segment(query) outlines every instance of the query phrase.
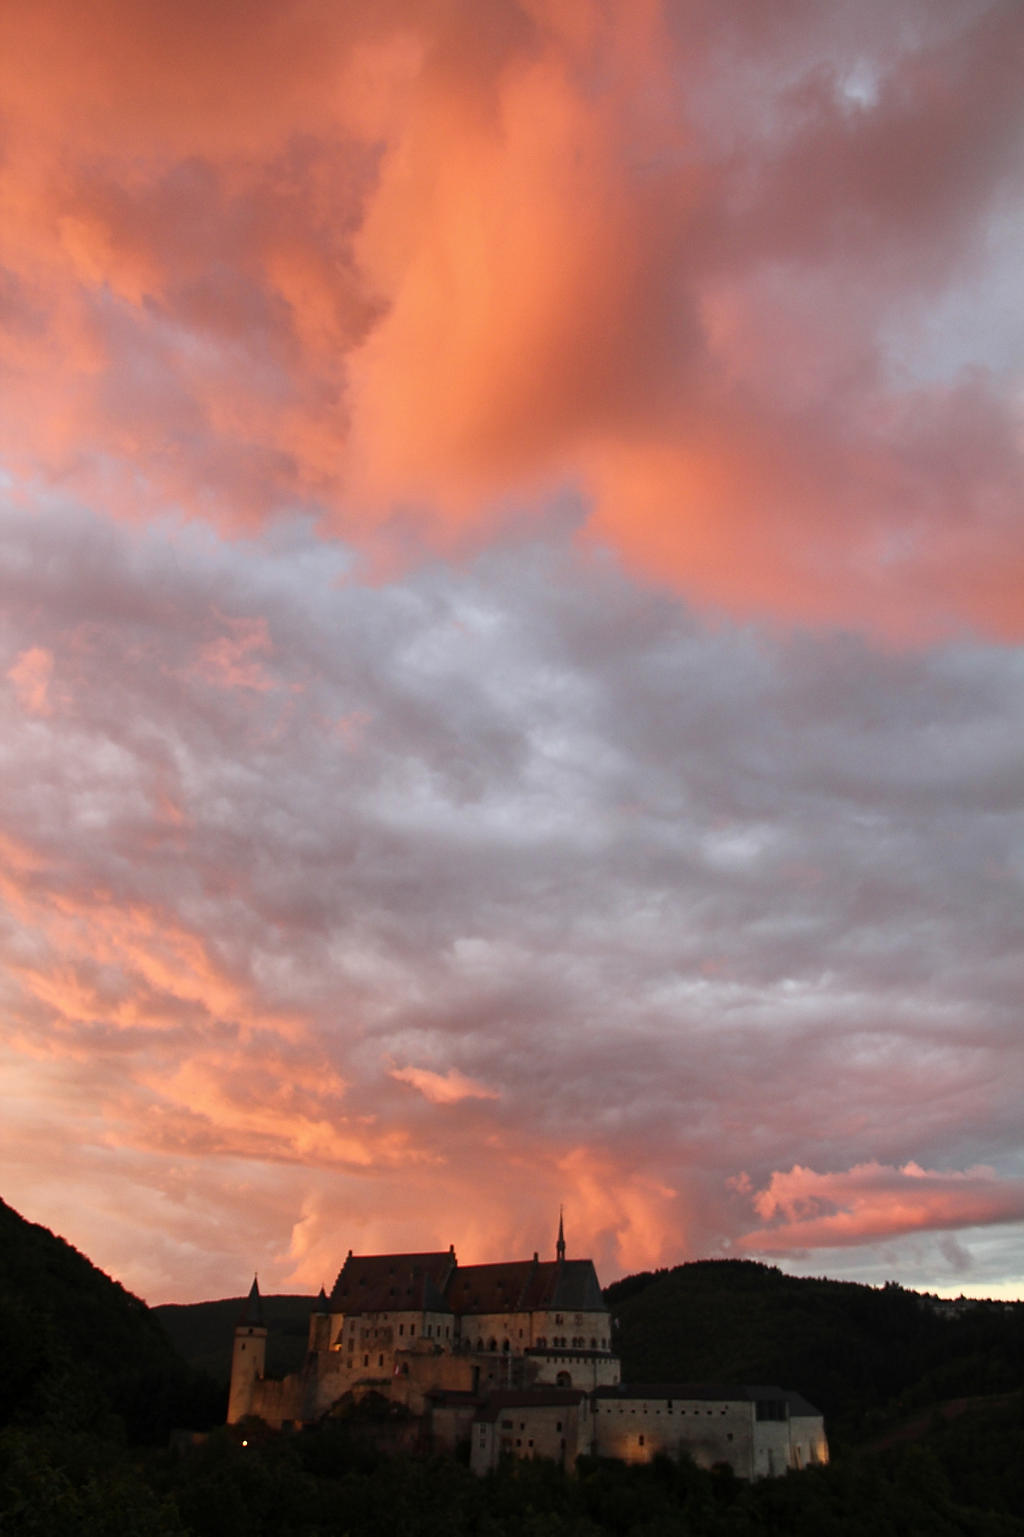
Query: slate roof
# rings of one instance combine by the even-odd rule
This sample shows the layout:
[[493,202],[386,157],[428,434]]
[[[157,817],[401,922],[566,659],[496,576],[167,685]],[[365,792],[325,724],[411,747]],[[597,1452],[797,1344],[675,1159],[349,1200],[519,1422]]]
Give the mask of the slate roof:
[[493,1264],[458,1266],[453,1247],[446,1252],[361,1256],[348,1255],[331,1292],[330,1311],[352,1313],[423,1310],[462,1315],[498,1314],[538,1310],[608,1312],[591,1259],[541,1261],[535,1254],[534,1259]]
[[427,1311],[445,1313],[452,1311],[444,1297],[445,1284],[456,1264],[454,1250],[436,1252],[366,1256],[348,1255],[332,1290],[330,1304],[332,1312],[352,1313],[402,1311]]
[[536,1257],[530,1260],[483,1265],[459,1266],[452,1276],[446,1294],[453,1312],[464,1315],[540,1310],[607,1311],[592,1260],[541,1261]]
[[264,1321],[261,1296],[258,1285],[258,1280],[255,1276],[238,1323],[240,1326],[263,1327]]

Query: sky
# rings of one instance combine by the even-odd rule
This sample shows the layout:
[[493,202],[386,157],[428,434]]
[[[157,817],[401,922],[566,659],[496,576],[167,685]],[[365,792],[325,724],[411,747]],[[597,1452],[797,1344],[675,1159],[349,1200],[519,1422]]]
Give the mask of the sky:
[[602,1279],[701,1257],[750,1257],[789,1270],[956,1294],[1024,1297],[1024,177],[1024,10],[1013,0],[310,0],[38,0],[0,14],[0,1194],[154,1304],[263,1291],[313,1291],[355,1253],[448,1248],[468,1263],[552,1252],[562,1205],[570,1254],[593,1256]]

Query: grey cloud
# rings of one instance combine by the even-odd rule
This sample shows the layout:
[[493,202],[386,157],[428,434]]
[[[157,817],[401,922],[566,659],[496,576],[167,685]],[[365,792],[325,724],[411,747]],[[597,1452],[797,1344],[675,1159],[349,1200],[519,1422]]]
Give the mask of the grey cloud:
[[[318,1057],[348,1083],[345,1100],[301,1090],[315,1119],[369,1116],[377,1134],[399,1124],[436,1157],[472,1159],[487,1132],[541,1148],[597,1145],[618,1166],[660,1178],[687,1195],[689,1246],[716,1251],[751,1225],[725,1188],[741,1168],[758,1184],[794,1163],[838,1170],[869,1159],[1020,1172],[1019,920],[1024,678],[1017,653],[966,641],[923,653],[887,654],[861,641],[700,624],[675,600],[633,588],[610,563],[528,545],[482,556],[458,572],[439,564],[375,589],[347,582],[345,556],[298,524],[258,541],[215,546],[198,530],[116,529],[55,509],[48,530],[11,511],[5,521],[1,674],[30,646],[53,652],[53,715],[21,713],[6,682],[1,832],[31,855],[22,885],[33,901],[74,895],[78,924],[138,908],[199,941],[217,984],[182,992],[113,938],[107,955],[58,956],[12,905],[3,929],[8,995],[39,1041],[60,1053],[72,1039],[124,1088],[123,1136],[154,1096],[138,1083],[222,1047],[215,1072],[241,1115],[260,1097],[246,1073],[269,1042],[282,1072]],[[464,1073],[499,1096],[437,1107],[389,1074],[406,1066]],[[36,968],[69,967],[96,1015],[69,1020],[26,984],[20,958],[34,946]],[[203,667],[209,646],[239,636],[267,686],[229,687]],[[129,1027],[114,1021],[124,998],[140,1003]],[[229,1128],[208,1155],[231,1156]]]

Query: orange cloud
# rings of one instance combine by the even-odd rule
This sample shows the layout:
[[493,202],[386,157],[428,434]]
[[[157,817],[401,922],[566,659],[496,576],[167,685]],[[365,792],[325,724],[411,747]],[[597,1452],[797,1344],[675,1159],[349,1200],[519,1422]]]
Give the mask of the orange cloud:
[[398,1081],[409,1083],[434,1104],[451,1104],[467,1098],[478,1099],[497,1099],[498,1095],[496,1091],[467,1076],[454,1067],[444,1074],[427,1069],[408,1066],[401,1069],[390,1069],[390,1076]]
[[53,712],[49,693],[54,661],[52,653],[45,648],[33,646],[20,653],[16,660],[8,670],[7,675],[14,687],[19,703],[28,713],[45,716]]
[[774,1172],[765,1188],[753,1192],[745,1174],[730,1183],[740,1194],[748,1196],[765,1225],[737,1239],[737,1247],[755,1253],[777,1253],[865,1244],[914,1232],[1014,1222],[1024,1219],[1024,1188],[1019,1181],[1001,1180],[991,1168],[979,1167],[961,1172],[927,1170],[912,1162],[899,1168],[866,1162],[841,1173],[823,1174],[796,1164],[788,1173]]
[[[991,3],[955,32],[938,16],[910,50],[896,12],[897,65],[880,38],[872,100],[856,105],[818,60],[841,47],[826,21],[783,9],[770,27],[650,4],[608,12],[593,0],[537,5],[310,5],[177,7],[173,27],[159,5],[107,0],[87,12],[56,0],[6,14],[0,33],[9,144],[0,178],[4,281],[0,371],[7,406],[0,449],[26,485],[46,476],[127,517],[173,507],[238,529],[298,504],[370,552],[417,542],[449,551],[492,538],[518,508],[533,519],[565,487],[579,495],[586,537],[613,547],[632,570],[714,606],[816,622],[856,622],[903,639],[968,626],[1018,636],[1024,575],[1015,524],[1024,474],[1014,382],[978,356],[938,380],[890,365],[889,333],[984,263],[988,212],[1009,194],[1023,118],[1012,58],[1016,8]],[[760,110],[752,110],[741,85],[762,50]]]

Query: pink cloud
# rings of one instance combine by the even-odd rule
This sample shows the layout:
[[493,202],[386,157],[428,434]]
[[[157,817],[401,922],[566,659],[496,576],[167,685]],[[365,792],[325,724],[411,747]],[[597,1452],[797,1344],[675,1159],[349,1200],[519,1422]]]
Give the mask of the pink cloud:
[[756,1191],[745,1174],[730,1182],[738,1194],[750,1200],[764,1225],[737,1238],[736,1247],[752,1253],[791,1253],[798,1250],[854,1246],[919,1232],[1024,1221],[1024,1183],[1000,1178],[991,1168],[977,1167],[961,1172],[929,1171],[912,1162],[898,1168],[868,1161],[843,1172],[822,1174],[797,1164],[788,1172],[774,1172],[766,1186]]
[[274,686],[258,659],[261,653],[269,653],[273,650],[265,618],[228,617],[223,620],[228,632],[203,646],[199,651],[197,665],[199,674],[218,687],[252,689],[265,692]]
[[[1018,86],[1019,8],[993,0],[970,15],[904,23],[902,5],[858,26],[778,6],[765,26],[747,10],[639,6],[607,15],[597,4],[363,7],[223,5],[217,17],[109,1],[88,13],[52,0],[3,21],[10,145],[3,169],[5,457],[27,481],[42,473],[129,517],[172,506],[237,529],[299,502],[369,552],[394,547],[397,511],[425,547],[449,551],[486,543],[518,508],[568,486],[581,493],[586,537],[612,546],[631,569],[719,608],[859,624],[911,639],[967,624],[1005,637],[1019,635],[1021,458],[1015,385],[979,357],[939,379],[893,368],[888,349],[892,326],[925,328],[936,301],[982,282],[990,217],[1013,196],[1024,118]],[[852,97],[843,84],[853,64],[868,71],[871,87]]]
[[445,1075],[429,1069],[407,1066],[400,1069],[390,1069],[390,1076],[398,1081],[408,1083],[434,1104],[451,1104],[466,1099],[497,1099],[498,1092],[467,1076],[455,1068],[450,1068]]
[[13,685],[19,702],[24,710],[31,714],[46,716],[52,713],[50,690],[54,661],[52,653],[45,648],[34,646],[22,651],[7,672],[7,676]]

